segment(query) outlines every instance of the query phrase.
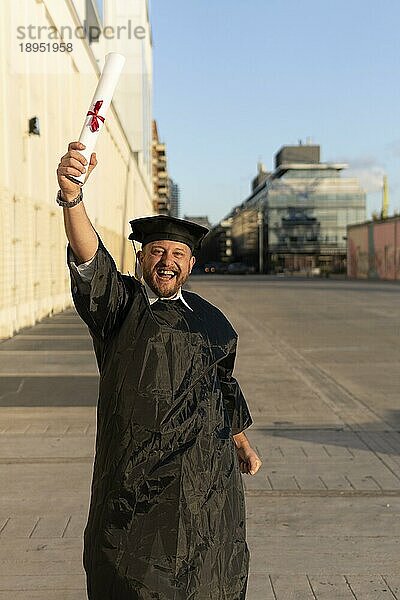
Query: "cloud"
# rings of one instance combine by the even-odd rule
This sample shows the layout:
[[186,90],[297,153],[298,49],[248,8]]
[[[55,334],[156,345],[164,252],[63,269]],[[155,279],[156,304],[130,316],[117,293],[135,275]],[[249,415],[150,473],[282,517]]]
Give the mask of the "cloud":
[[383,177],[387,171],[382,167],[376,166],[374,167],[363,167],[349,168],[348,172],[347,172],[349,176],[357,177],[359,180],[363,189],[368,193],[374,193],[379,191],[382,189],[383,181]]
[[375,193],[382,190],[383,181],[383,177],[386,173],[386,169],[381,165],[375,157],[371,156],[366,156],[364,157],[346,158],[342,161],[349,165],[349,169],[343,174],[348,177],[354,177],[358,178],[363,189],[368,193]]

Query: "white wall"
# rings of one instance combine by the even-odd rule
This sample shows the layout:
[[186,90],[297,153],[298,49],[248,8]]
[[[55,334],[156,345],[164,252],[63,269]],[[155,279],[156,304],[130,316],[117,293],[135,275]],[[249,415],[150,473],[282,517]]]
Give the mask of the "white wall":
[[[30,325],[47,314],[61,310],[70,304],[69,277],[65,261],[66,239],[63,226],[62,209],[54,202],[58,186],[55,172],[60,158],[66,151],[68,142],[77,138],[98,78],[98,67],[92,52],[85,41],[74,39],[73,53],[18,53],[17,25],[40,24],[48,26],[77,25],[85,16],[75,11],[84,2],[64,0],[15,0],[0,4],[0,305],[0,337],[8,337],[21,327]],[[94,224],[122,270],[132,270],[133,257],[130,243],[123,243],[129,232],[128,219],[152,212],[151,189],[147,172],[137,164],[129,138],[114,109],[110,109],[96,150],[99,164],[84,190],[86,207]],[[40,136],[27,136],[28,119],[34,116],[40,117]],[[120,112],[125,111],[127,105],[120,105]],[[136,112],[134,104],[130,111]]]

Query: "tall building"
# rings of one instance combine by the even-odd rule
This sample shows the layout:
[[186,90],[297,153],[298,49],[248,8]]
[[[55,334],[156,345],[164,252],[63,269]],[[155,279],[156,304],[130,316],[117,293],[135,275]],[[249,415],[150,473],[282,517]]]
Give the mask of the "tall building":
[[167,159],[166,144],[162,142],[159,137],[157,122],[154,119],[152,126],[152,163],[153,185],[153,202],[154,212],[157,214],[166,215],[170,215],[170,201],[169,180],[167,166]]
[[357,223],[365,220],[366,196],[357,179],[342,177],[342,172],[348,165],[340,163],[324,163],[320,161],[320,149],[318,145],[283,146],[275,158],[275,168],[272,173],[259,172],[259,180],[254,180],[252,192],[246,200],[232,211],[232,234],[234,258],[250,265],[260,266],[265,273],[285,270],[296,271],[310,270],[316,267],[329,271],[344,271],[346,260],[346,229],[349,224]]
[[200,264],[204,264],[208,262],[229,263],[233,261],[232,238],[231,230],[232,226],[232,217],[228,217],[211,228],[209,232],[202,242],[200,253],[197,259]]
[[[59,0],[52,2],[33,0],[20,0],[16,2],[2,2],[0,8],[0,147],[0,212],[2,239],[0,246],[0,337],[5,337],[45,316],[71,306],[70,283],[65,256],[66,242],[62,210],[55,202],[58,186],[55,170],[69,142],[77,139],[103,65],[105,54],[112,50],[123,53],[127,60],[96,149],[98,165],[84,189],[86,207],[93,224],[122,271],[132,270],[132,248],[128,240],[130,218],[153,212],[151,169],[151,126],[152,46],[147,0],[133,0],[125,6],[116,0]],[[45,52],[35,52],[33,44],[44,44]]]
[[169,186],[170,208],[170,216],[177,218],[179,218],[180,214],[180,190],[178,184],[170,178],[169,181]]
[[[106,52],[113,51],[122,53],[127,59],[114,98],[114,102],[116,106],[125,131],[135,155],[136,160],[150,187],[152,176],[152,156],[151,152],[152,138],[152,103],[153,81],[152,50],[152,32],[149,17],[149,0],[131,0],[127,2],[122,2],[118,0],[95,0],[98,6],[103,5],[102,10],[105,19],[113,24],[116,34],[109,39],[105,36],[101,36],[100,43],[92,43],[97,59],[101,58]],[[87,5],[94,1],[86,0]]]
[[208,216],[203,216],[195,215],[197,216],[188,215],[184,215],[184,219],[191,221],[197,224],[207,228],[210,229],[212,228],[212,225],[209,220]]

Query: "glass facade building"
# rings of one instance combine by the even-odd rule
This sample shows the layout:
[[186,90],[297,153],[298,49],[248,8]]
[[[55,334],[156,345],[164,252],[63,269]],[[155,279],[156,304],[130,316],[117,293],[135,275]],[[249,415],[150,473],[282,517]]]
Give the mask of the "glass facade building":
[[170,209],[169,213],[171,217],[180,218],[180,190],[178,184],[170,178],[169,181],[170,205]]
[[342,172],[348,165],[336,163],[320,163],[319,158],[319,146],[300,146],[282,148],[276,157],[275,169],[260,185],[255,186],[249,198],[232,212],[232,234],[235,259],[256,266],[261,266],[261,270],[268,272],[291,271],[295,272],[322,269],[327,271],[346,271],[346,226],[364,221],[366,212],[366,195],[356,178],[343,177]]

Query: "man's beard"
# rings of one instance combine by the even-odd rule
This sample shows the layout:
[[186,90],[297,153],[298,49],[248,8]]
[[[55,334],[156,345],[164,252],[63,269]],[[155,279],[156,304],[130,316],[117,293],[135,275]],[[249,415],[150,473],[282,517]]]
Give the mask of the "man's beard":
[[175,296],[179,289],[185,282],[190,274],[182,274],[181,270],[179,273],[176,269],[172,269],[175,274],[171,279],[166,279],[164,282],[157,277],[157,269],[161,268],[158,266],[152,270],[146,269],[146,267],[142,266],[143,276],[144,280],[154,293],[159,297],[164,297],[166,298]]

